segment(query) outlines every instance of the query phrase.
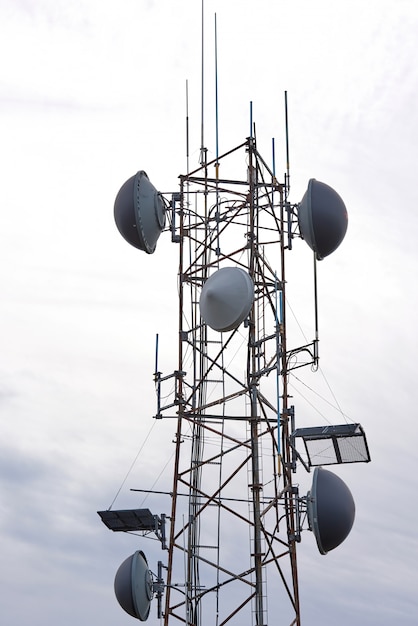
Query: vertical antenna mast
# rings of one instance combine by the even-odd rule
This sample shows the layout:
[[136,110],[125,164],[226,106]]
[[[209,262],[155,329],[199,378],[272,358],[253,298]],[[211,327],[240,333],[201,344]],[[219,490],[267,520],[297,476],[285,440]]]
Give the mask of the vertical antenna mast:
[[313,368],[316,369],[319,367],[319,339],[318,316],[318,301],[317,278],[317,261],[315,252],[313,253],[314,273],[314,297],[315,319],[315,337],[313,346],[314,348],[314,359]]
[[[215,12],[214,19],[214,30],[215,64],[215,156],[216,162],[215,160],[216,198],[217,211],[219,215],[219,117],[218,94],[218,66],[217,33],[217,16]],[[219,219],[217,222],[217,243],[215,252],[218,257],[220,254],[219,231]]]
[[206,161],[204,137],[204,78],[205,80],[204,73],[204,0],[202,0],[201,5],[201,135],[200,158],[200,164],[203,165]]
[[188,80],[186,80],[186,166],[188,172],[189,170],[189,105],[188,84]]
[[289,152],[289,144],[288,121],[288,114],[287,95],[287,91],[285,91],[285,130],[286,152],[286,159],[285,192],[285,201],[287,201],[288,196],[290,189],[290,175]]
[[216,160],[215,166],[216,170],[216,180],[219,176],[219,165],[218,161],[219,157],[219,120],[218,97],[218,65],[217,42],[217,17],[216,12],[214,18],[215,40],[215,138]]

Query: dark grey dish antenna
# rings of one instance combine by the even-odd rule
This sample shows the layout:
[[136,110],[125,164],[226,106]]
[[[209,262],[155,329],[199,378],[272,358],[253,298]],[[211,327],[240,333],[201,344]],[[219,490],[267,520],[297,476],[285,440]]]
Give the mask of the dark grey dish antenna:
[[153,585],[151,573],[148,567],[147,559],[142,551],[136,551],[121,564],[115,576],[114,587],[116,597],[121,607],[131,616],[141,621],[146,621],[149,615],[151,602],[153,595]]
[[319,551],[323,556],[337,547],[344,541],[350,532],[354,522],[355,514],[355,504],[351,492],[345,483],[335,474],[318,466],[314,472],[311,491],[307,495],[307,503],[309,528],[314,533]]
[[321,260],[336,250],[343,240],[347,231],[348,221],[347,211],[343,200],[333,188],[315,179],[310,179],[307,190],[304,195],[298,209],[299,230],[302,237],[315,253],[317,260]]
[[162,198],[150,181],[145,171],[141,170],[123,184],[116,197],[114,207],[114,215],[117,228],[126,241],[133,246],[150,254],[155,251],[157,241],[165,225],[165,209]]

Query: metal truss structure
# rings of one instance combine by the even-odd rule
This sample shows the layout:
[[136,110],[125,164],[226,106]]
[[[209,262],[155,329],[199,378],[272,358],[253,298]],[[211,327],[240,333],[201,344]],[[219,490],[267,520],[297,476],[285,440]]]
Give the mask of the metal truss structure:
[[[179,294],[179,336],[177,369],[168,376],[154,372],[158,401],[157,419],[173,418],[177,420],[174,469],[165,591],[164,625],[182,623],[191,626],[215,626],[251,624],[263,626],[273,622],[270,613],[274,611],[274,623],[300,625],[296,545],[300,538],[300,502],[291,478],[296,465],[290,434],[293,429],[293,407],[289,406],[287,383],[291,352],[286,347],[286,299],[285,254],[298,220],[287,200],[286,184],[279,183],[273,171],[258,152],[255,137],[249,137],[244,143],[211,162],[207,162],[207,151],[202,151],[200,168],[180,177],[180,192],[171,197],[167,210],[172,238],[179,248],[178,290]],[[202,286],[212,273],[224,267],[241,267],[252,278],[255,293],[252,307],[243,324],[229,332],[216,332],[202,320],[199,303]],[[316,340],[300,349],[314,365],[317,361]]]

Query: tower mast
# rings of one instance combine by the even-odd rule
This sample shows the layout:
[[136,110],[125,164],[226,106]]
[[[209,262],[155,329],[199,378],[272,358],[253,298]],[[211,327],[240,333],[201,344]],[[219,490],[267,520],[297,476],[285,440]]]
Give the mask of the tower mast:
[[[330,187],[311,178],[301,203],[291,206],[288,199],[290,185],[287,98],[285,93],[286,171],[283,184],[275,176],[274,139],[272,170],[258,151],[250,104],[250,137],[224,154],[219,155],[218,116],[217,32],[215,15],[216,157],[210,162],[204,142],[204,4],[202,0],[202,71],[201,142],[198,168],[189,172],[188,82],[186,86],[186,174],[180,176],[180,192],[161,195],[142,169],[124,183],[115,199],[115,220],[121,235],[133,246],[151,255],[162,231],[170,229],[172,242],[178,246],[178,368],[165,377],[158,370],[158,340],[154,378],[157,392],[157,419],[175,424],[173,478],[170,492],[159,492],[171,496],[171,514],[153,515],[149,509],[97,512],[112,531],[155,533],[167,555],[166,565],[158,561],[158,575],[152,574],[143,551],[138,550],[121,564],[115,578],[115,594],[124,611],[144,622],[148,618],[153,594],[157,596],[157,613],[166,626],[195,626],[301,626],[296,547],[301,538],[302,518],[307,520],[322,555],[338,546],[352,529],[355,507],[350,491],[340,478],[318,466],[315,470],[311,490],[302,498],[292,478],[298,460],[308,472],[312,466],[371,461],[362,425],[358,424],[296,429],[294,407],[289,404],[288,381],[291,370],[305,365],[318,366],[318,335],[316,269],[314,264],[315,308],[315,340],[298,348],[288,348],[286,309],[286,252],[292,249],[292,237],[301,236],[313,251],[315,262],[332,253],[342,242],[347,228],[347,212],[341,197]],[[306,459],[295,449],[297,437],[304,440]],[[168,543],[165,525],[169,522]]]
[[[246,612],[250,611],[254,626],[268,625],[267,569],[278,570],[289,602],[288,617],[283,610],[283,624],[300,624],[297,586],[296,539],[291,472],[287,400],[284,278],[284,186],[279,184],[257,151],[255,137],[249,137],[245,143],[182,177],[178,215],[179,265],[179,358],[176,383],[177,428],[172,503],[164,625],[183,620],[191,626],[205,625],[203,616],[215,612],[217,625],[250,622]],[[247,272],[254,287],[254,296],[244,322],[226,331],[213,329],[202,316],[202,289],[208,278],[226,268]],[[273,381],[269,374],[277,370],[278,362],[282,377],[282,438],[283,460],[279,463],[277,409]],[[247,173],[238,179],[232,177],[219,180],[216,170],[222,160],[224,169],[239,157]],[[245,555],[230,554],[226,544],[232,528],[239,542],[251,540]],[[277,279],[268,258],[270,250],[275,263],[280,265],[281,312],[276,311]],[[213,311],[222,313],[222,301]],[[208,174],[215,166],[216,176]],[[275,324],[280,314],[281,324]]]

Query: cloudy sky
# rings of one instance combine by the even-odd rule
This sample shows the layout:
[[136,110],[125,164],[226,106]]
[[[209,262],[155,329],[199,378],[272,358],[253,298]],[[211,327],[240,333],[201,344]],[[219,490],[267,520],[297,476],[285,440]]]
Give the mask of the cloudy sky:
[[[155,334],[160,332],[161,368],[167,372],[175,369],[176,305],[176,250],[163,235],[155,255],[146,255],[126,245],[113,224],[113,200],[123,181],[142,168],[161,191],[177,190],[177,176],[186,171],[185,84],[189,83],[190,161],[197,166],[200,141],[200,2],[196,0],[0,0],[0,126],[1,132],[0,325],[1,347],[0,372],[0,621],[2,625],[65,626],[97,623],[106,626],[134,623],[118,606],[112,590],[114,574],[121,561],[139,546],[133,537],[113,534],[102,525],[95,511],[114,505],[133,509],[143,503],[129,488],[170,488],[171,424],[154,421],[155,403],[152,380]],[[306,532],[298,553],[303,624],[307,626],[388,626],[417,624],[416,564],[418,556],[416,373],[417,340],[418,200],[417,182],[418,108],[418,6],[415,0],[295,0],[288,2],[273,0],[206,0],[205,144],[214,155],[213,15],[217,12],[219,72],[219,127],[221,152],[240,144],[249,133],[249,104],[252,100],[261,153],[276,138],[278,170],[285,170],[283,92],[288,90],[292,201],[299,202],[311,176],[332,185],[344,199],[349,213],[349,229],[342,247],[319,267],[321,364],[327,383],[320,373],[308,381],[366,430],[373,463],[342,468],[340,472],[356,499],[357,515],[352,534],[339,549],[325,557],[318,555],[313,537]],[[342,417],[327,404],[327,418],[338,424]],[[153,502],[164,513],[170,505],[162,498]],[[300,255],[301,268],[307,254],[300,245],[292,254]],[[295,309],[300,295],[297,284],[293,288]],[[152,608],[149,624],[159,623]]]

